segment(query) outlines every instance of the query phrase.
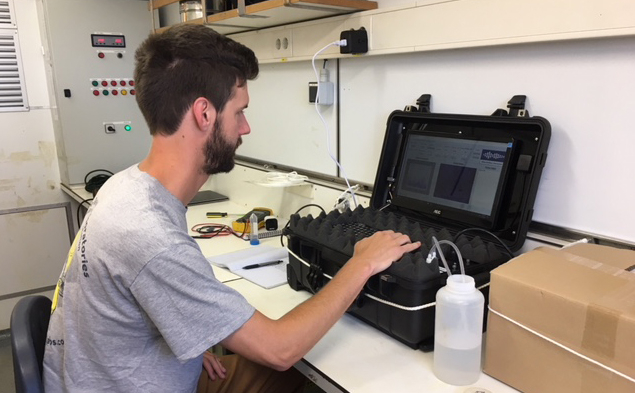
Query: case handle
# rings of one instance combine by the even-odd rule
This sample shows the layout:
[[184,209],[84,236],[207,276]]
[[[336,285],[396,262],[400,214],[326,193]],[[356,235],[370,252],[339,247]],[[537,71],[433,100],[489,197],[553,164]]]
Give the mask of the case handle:
[[404,109],[404,111],[411,112],[431,113],[430,107],[431,99],[431,94],[422,94],[416,101],[416,106],[411,105],[407,105]]
[[515,95],[508,101],[507,105],[508,111],[504,109],[497,109],[491,116],[498,116],[521,117],[529,117],[529,112],[525,109],[526,95]]

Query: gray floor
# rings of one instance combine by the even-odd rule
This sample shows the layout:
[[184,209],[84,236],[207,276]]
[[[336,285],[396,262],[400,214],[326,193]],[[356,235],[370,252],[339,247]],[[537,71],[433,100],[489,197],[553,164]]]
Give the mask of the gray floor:
[[0,332],[0,393],[15,393],[12,358],[10,342],[10,337],[8,331]]

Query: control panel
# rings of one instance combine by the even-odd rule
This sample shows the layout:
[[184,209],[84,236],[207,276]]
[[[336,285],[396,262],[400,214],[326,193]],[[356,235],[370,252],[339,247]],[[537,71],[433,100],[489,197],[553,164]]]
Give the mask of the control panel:
[[58,115],[55,130],[58,140],[63,141],[63,149],[58,149],[64,157],[59,161],[62,181],[67,184],[81,184],[87,172],[97,169],[106,169],[116,173],[142,160],[147,153],[151,143],[151,136],[136,102],[136,89],[134,77],[134,52],[150,32],[150,22],[148,17],[147,2],[123,0],[58,0],[44,2]]

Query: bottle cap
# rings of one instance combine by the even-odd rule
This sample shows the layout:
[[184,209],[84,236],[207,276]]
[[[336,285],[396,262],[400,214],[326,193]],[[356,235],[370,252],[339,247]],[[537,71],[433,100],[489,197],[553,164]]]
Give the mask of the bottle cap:
[[474,291],[475,287],[475,282],[474,278],[468,275],[455,274],[448,277],[447,282],[447,286],[451,291],[459,293],[470,293]]

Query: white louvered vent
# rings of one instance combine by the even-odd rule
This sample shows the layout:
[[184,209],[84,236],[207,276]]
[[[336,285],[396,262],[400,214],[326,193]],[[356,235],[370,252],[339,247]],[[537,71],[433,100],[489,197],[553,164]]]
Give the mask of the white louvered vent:
[[9,28],[15,28],[16,26],[13,16],[12,4],[7,0],[0,0],[0,29]]
[[26,92],[22,77],[23,73],[19,49],[17,30],[13,29],[0,29],[0,112],[28,110],[28,104],[25,92]]

